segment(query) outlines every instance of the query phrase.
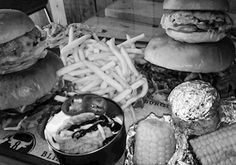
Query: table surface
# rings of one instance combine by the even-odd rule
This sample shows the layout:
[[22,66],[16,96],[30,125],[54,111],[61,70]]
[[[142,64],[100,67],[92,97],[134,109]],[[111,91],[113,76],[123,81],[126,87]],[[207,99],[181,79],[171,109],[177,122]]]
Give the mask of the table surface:
[[[157,114],[161,113],[160,109],[154,107],[154,105],[149,105],[145,107],[143,108],[145,109],[138,108],[140,109],[130,110],[132,109],[127,109],[124,111],[125,119],[125,123],[126,131],[128,131],[128,128],[135,122],[145,117],[152,112],[156,114]],[[20,161],[20,160],[15,159],[2,155],[0,155],[0,165],[30,165],[30,163]],[[123,165],[124,159],[124,154],[120,159],[115,165]],[[47,163],[46,161],[42,160],[46,164],[42,163],[45,165],[50,165],[55,164],[50,162]],[[35,161],[39,161],[42,159],[34,157],[31,159]],[[8,155],[13,155],[15,151],[11,150],[13,151],[9,151]],[[21,156],[19,153],[18,157]],[[2,153],[1,151],[0,153]],[[28,159],[27,157],[26,159]]]

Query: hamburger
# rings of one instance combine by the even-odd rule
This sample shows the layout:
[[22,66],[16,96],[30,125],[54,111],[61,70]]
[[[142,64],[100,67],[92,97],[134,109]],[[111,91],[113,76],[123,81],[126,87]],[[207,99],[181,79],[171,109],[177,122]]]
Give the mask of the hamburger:
[[192,43],[180,42],[175,40],[170,37],[164,32],[156,35],[156,37],[150,40],[145,50],[144,57],[148,62],[145,67],[148,76],[155,82],[157,87],[156,91],[166,91],[167,95],[176,86],[181,83],[185,81],[196,80],[202,80],[211,83],[217,90],[222,98],[236,95],[235,94],[236,85],[235,78],[235,48],[233,43],[230,39],[226,37],[221,40],[217,42],[196,43]]
[[4,74],[13,72],[28,68],[34,64],[39,58],[43,58],[46,54],[45,48],[46,48],[45,40],[45,36],[40,29],[36,27],[34,23],[26,14],[22,12],[17,10],[7,9],[1,9],[0,12],[0,21],[1,19],[0,32],[0,74]]
[[163,29],[165,29],[167,34],[174,39],[180,41],[191,43],[211,42],[215,42],[220,40],[224,38],[231,29],[233,24],[231,18],[226,13],[229,9],[229,4],[227,0],[169,0],[165,0],[163,5],[163,9],[167,12],[163,14],[161,21],[161,25]]
[[22,124],[22,120],[38,112],[37,105],[47,101],[60,87],[60,82],[55,72],[64,66],[58,55],[49,50],[46,49],[45,42],[41,30],[36,27],[31,19],[25,14],[20,11],[2,9],[4,10],[0,10],[0,40],[1,44],[0,53],[0,119],[0,128],[5,129],[20,129],[20,124]]

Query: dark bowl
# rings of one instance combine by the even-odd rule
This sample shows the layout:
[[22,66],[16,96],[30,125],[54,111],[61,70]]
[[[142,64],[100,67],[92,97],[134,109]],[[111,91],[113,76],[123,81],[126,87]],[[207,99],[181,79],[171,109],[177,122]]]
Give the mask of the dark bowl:
[[[123,154],[125,150],[126,140],[126,135],[124,114],[121,108],[113,101],[109,99],[105,98],[104,98],[107,102],[107,110],[106,114],[110,117],[121,116],[123,121],[122,122],[122,126],[118,133],[116,135],[110,142],[96,150],[87,153],[81,154],[72,154],[66,153],[56,149],[51,145],[49,141],[47,141],[50,146],[59,160],[60,164],[65,165],[113,165],[120,159]],[[85,95],[94,95],[92,94],[82,94]]]

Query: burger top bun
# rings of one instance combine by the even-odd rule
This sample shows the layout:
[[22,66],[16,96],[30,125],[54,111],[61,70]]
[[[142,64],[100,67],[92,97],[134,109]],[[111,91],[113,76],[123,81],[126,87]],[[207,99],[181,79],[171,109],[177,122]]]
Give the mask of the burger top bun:
[[48,51],[46,57],[38,60],[35,64],[28,68],[20,71],[2,75],[0,75],[0,110],[15,108],[26,105],[29,105],[33,103],[38,99],[42,97],[51,92],[54,87],[56,87],[56,83],[58,82],[58,77],[57,79],[56,71],[63,67],[63,64],[61,60],[54,52]]
[[205,43],[201,43],[195,44],[191,43],[179,42],[169,37],[165,33],[161,33],[154,38],[150,40],[145,50],[144,58],[151,63],[162,67],[170,69],[179,71],[194,72],[202,73],[219,72],[227,69],[235,58],[235,50],[233,42],[229,38],[225,37],[225,38],[217,42]]
[[30,31],[35,27],[34,23],[26,14],[22,12],[17,10],[7,9],[1,9],[0,12],[0,25],[1,23],[0,30],[0,44],[8,42],[16,38],[21,36]]
[[229,4],[227,0],[165,0],[163,4],[163,9],[174,10],[206,10],[223,11],[228,11],[229,9]]

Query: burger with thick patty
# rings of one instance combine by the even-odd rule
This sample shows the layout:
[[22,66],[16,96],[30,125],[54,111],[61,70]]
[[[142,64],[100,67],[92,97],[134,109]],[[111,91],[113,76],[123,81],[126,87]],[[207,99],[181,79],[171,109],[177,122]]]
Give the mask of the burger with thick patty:
[[0,28],[0,74],[10,73],[21,70],[27,68],[35,63],[39,58],[43,58],[46,54],[45,50],[46,46],[45,41],[45,36],[42,34],[40,29],[36,27],[33,21],[24,13],[20,11],[8,9],[0,9],[0,19],[1,23]]
[[38,29],[27,15],[19,11],[13,10],[0,10],[0,43],[1,41],[0,50],[0,122],[0,128],[6,129],[10,127],[15,127],[19,128],[19,123],[28,116],[37,113],[36,105],[44,102],[50,98],[54,92],[58,90],[60,82],[55,72],[64,66],[58,55],[49,50],[46,49],[45,38],[42,37],[41,30]]
[[161,88],[168,88],[167,92],[169,92],[177,85],[185,81],[194,80],[202,80],[211,83],[219,92],[221,97],[235,96],[236,92],[235,71],[236,67],[234,63],[235,55],[235,48],[233,43],[230,39],[226,37],[218,42],[202,43],[195,44],[191,43],[180,42],[173,39],[163,32],[159,34],[149,42],[145,50],[145,58],[148,62],[145,69],[151,75],[150,79],[157,78],[154,80],[157,84],[157,86],[162,82]]
[[211,42],[215,42],[220,40],[224,38],[231,29],[233,24],[231,19],[226,13],[229,9],[229,5],[227,0],[196,0],[198,1],[192,0],[165,0],[163,5],[163,9],[167,12],[163,14],[161,21],[161,25],[166,31],[168,35],[176,40],[191,43]]
[[[165,0],[162,7],[168,12],[164,14],[161,21],[164,30],[151,39],[145,50],[145,58],[148,62],[143,70],[148,70],[148,73],[152,76],[146,75],[157,84],[157,91],[165,91],[166,95],[176,86],[184,81],[195,80],[202,80],[211,83],[217,90],[220,94],[221,97],[235,96],[236,92],[236,81],[235,48],[231,39],[226,36],[227,30],[231,28],[232,24],[229,17],[223,12],[229,9],[228,2],[225,0],[211,0],[207,1],[203,0]],[[199,30],[198,26],[205,26],[205,30]],[[213,26],[217,26],[218,28],[213,28]]]

